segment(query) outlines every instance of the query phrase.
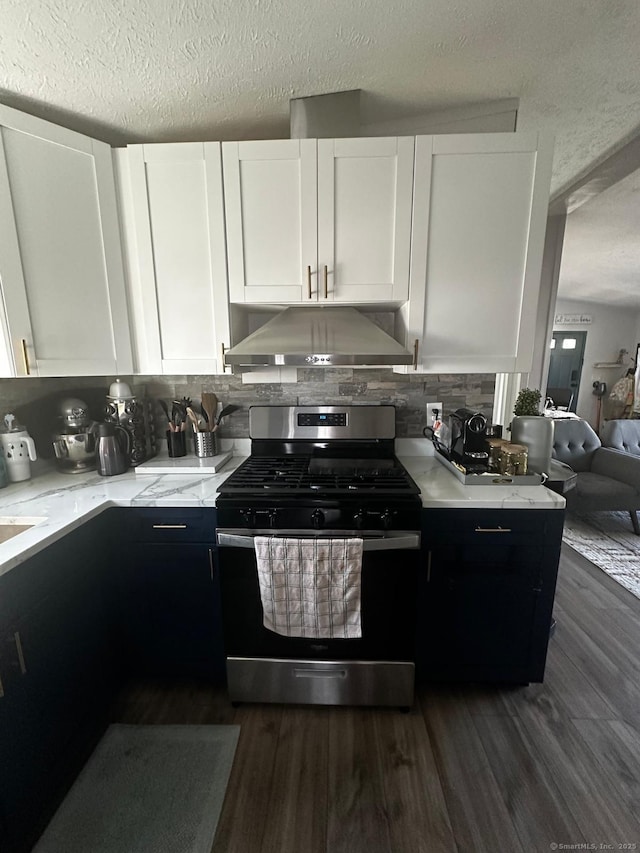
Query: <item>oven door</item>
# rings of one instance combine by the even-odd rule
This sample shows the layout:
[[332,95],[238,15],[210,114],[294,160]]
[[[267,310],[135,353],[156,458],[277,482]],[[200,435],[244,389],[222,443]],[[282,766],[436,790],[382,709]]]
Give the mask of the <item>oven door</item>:
[[[220,529],[217,533],[218,564],[221,582],[224,632],[229,692],[232,701],[247,701],[411,706],[413,699],[417,577],[420,552],[420,534],[413,532],[394,532],[383,535],[364,535],[361,587],[361,639],[317,639],[280,636],[264,627],[253,536],[245,531]],[[319,535],[314,531],[269,531],[261,535],[296,536]],[[322,538],[345,536],[345,531],[323,531]]]

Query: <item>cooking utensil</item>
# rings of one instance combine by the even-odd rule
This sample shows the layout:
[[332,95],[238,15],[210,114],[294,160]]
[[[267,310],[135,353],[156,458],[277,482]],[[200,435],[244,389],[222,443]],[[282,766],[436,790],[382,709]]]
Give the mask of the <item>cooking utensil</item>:
[[236,405],[230,404],[223,408],[215,422],[215,424],[212,430],[215,432],[218,428],[223,418],[239,409],[240,407]]
[[201,431],[200,426],[200,420],[197,415],[191,407],[192,406],[188,406],[186,410],[188,416],[192,423],[194,433],[197,433]]
[[209,425],[209,429],[212,429],[215,423],[218,404],[218,398],[213,392],[203,392],[201,396],[201,402],[203,411],[206,412],[207,421]]
[[177,432],[184,431],[186,419],[186,408],[181,401],[174,400],[172,406],[172,421],[174,425],[173,430]]

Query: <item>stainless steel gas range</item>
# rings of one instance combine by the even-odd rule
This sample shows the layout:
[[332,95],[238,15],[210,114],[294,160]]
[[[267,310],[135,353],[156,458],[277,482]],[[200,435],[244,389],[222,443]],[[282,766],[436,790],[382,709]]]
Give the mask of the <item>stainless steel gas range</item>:
[[[409,706],[413,703],[415,608],[420,539],[421,504],[419,489],[394,454],[395,410],[393,406],[259,406],[250,408],[251,456],[219,487],[217,545],[220,570],[229,695],[232,701]],[[312,636],[308,629],[284,634],[265,626],[266,617],[264,568],[256,542],[272,551],[281,546],[288,555],[303,548],[326,547],[332,553],[343,547],[346,541],[362,547],[356,596],[360,634]],[[323,582],[314,563],[302,586]],[[339,567],[330,566],[331,581],[335,584]],[[305,595],[314,596],[314,590],[305,589]]]

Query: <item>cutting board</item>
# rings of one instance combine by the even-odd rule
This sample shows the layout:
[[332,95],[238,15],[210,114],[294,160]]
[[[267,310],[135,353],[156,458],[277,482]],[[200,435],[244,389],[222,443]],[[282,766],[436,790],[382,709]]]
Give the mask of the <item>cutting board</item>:
[[232,451],[227,451],[212,457],[199,458],[192,454],[176,458],[171,458],[163,454],[143,462],[135,468],[135,474],[189,474],[218,473],[232,456]]

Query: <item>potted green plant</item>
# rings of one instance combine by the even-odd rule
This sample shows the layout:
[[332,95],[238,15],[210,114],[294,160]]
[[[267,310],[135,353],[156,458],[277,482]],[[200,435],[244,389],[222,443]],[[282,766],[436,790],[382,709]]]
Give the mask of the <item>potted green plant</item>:
[[514,406],[514,415],[511,425],[511,439],[513,443],[525,445],[528,449],[528,471],[534,473],[549,474],[552,453],[554,424],[552,419],[546,418],[540,410],[541,393],[538,389],[522,388],[518,393]]
[[543,416],[540,410],[541,392],[537,389],[522,388],[519,392],[513,410],[515,416]]

